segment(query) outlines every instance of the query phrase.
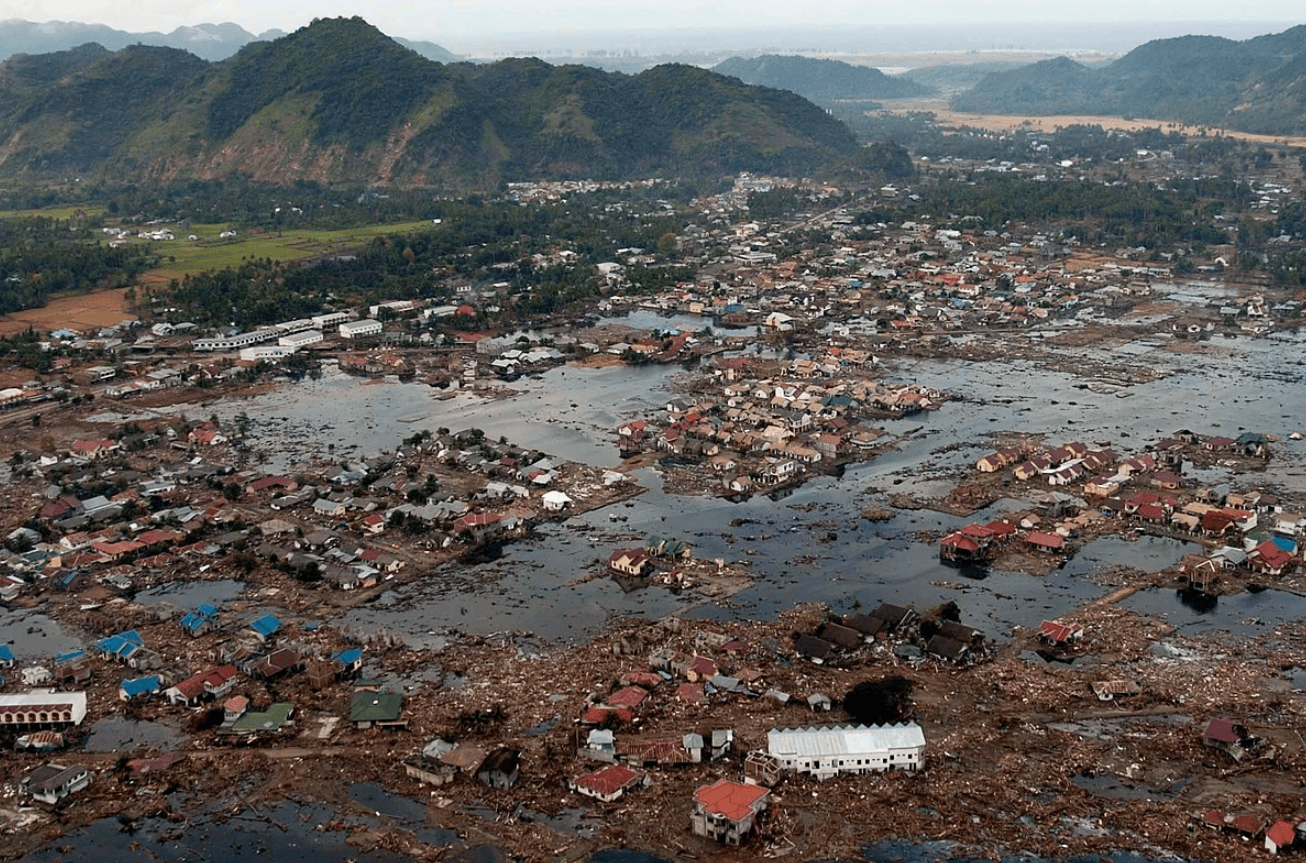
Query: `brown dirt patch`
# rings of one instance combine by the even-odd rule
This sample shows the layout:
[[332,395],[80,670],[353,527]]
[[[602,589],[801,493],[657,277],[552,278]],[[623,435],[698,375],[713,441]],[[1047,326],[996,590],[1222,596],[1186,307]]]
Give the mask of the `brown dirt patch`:
[[908,102],[899,101],[892,104],[895,111],[932,111],[940,124],[977,127],[998,131],[1009,131],[1025,126],[1046,132],[1074,125],[1099,125],[1105,129],[1132,131],[1161,127],[1164,132],[1177,132],[1186,136],[1198,136],[1203,130],[1208,134],[1218,134],[1251,142],[1297,146],[1306,146],[1306,137],[1262,135],[1217,128],[1192,126],[1155,119],[1127,119],[1119,117],[1088,115],[1029,116],[990,114],[974,114],[955,111],[940,106],[938,102]]
[[80,331],[88,331],[114,325],[125,319],[136,317],[129,313],[125,294],[127,289],[108,289],[81,295],[56,297],[43,307],[0,316],[0,334],[20,332],[31,327],[39,331],[46,332],[64,327]]

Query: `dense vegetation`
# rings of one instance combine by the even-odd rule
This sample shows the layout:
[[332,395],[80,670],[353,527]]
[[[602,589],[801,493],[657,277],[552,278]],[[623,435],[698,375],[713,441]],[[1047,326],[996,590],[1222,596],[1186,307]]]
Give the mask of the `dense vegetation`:
[[[683,228],[683,220],[669,215],[645,215],[606,208],[604,194],[594,194],[563,203],[520,205],[504,202],[444,202],[442,226],[415,235],[380,237],[354,255],[289,265],[266,260],[247,261],[239,267],[186,278],[172,287],[169,303],[182,309],[175,317],[205,325],[231,325],[244,328],[316,314],[338,302],[348,304],[400,299],[451,299],[451,283],[504,283],[512,313],[525,317],[552,312],[572,302],[598,295],[595,264],[615,258],[618,248],[657,249],[662,238]],[[626,274],[635,290],[656,291],[694,276],[690,269],[678,266],[636,267]],[[567,237],[566,248],[577,256],[566,262],[538,262],[534,256],[557,250],[559,237]]]
[[883,206],[865,211],[859,218],[862,223],[897,222],[916,214],[951,214],[944,222],[1003,230],[1013,223],[1025,223],[1089,243],[1165,249],[1181,242],[1198,246],[1230,242],[1227,232],[1213,223],[1211,215],[1244,211],[1252,196],[1248,184],[1220,179],[1176,181],[1164,189],[1146,183],[1107,183],[1088,181],[1033,182],[1010,174],[982,174],[967,182],[942,182],[921,188],[908,209],[902,205]]
[[0,139],[14,144],[0,159],[0,176],[29,181],[79,176],[98,182],[110,177],[154,183],[161,179],[248,176],[261,182],[285,185],[296,180],[329,176],[330,181],[491,189],[504,180],[584,177],[606,179],[656,175],[711,176],[742,171],[808,173],[854,150],[855,140],[841,123],[794,93],[752,86],[694,67],[668,64],[629,77],[582,66],[552,66],[538,60],[512,59],[484,65],[435,63],[399,45],[360,19],[323,19],[274,42],[253,42],[222,63],[207,63],[176,49],[134,46],[109,55],[90,47],[39,59],[18,57],[0,66]]
[[798,56],[764,55],[752,58],[732,57],[712,68],[716,73],[737,78],[746,83],[791,91],[821,104],[845,100],[862,101],[920,96],[932,93],[932,88],[909,79],[889,76],[874,67],[856,66],[841,61]]
[[1306,24],[1279,33],[1237,42],[1217,37],[1193,36],[1150,41],[1102,69],[1091,69],[1064,57],[990,75],[954,100],[955,107],[965,111],[1028,114],[1103,114],[1163,119],[1198,125],[1213,125],[1265,134],[1299,134],[1306,131]]
[[0,314],[40,306],[54,293],[90,290],[94,288],[125,286],[154,262],[147,251],[140,247],[110,248],[102,243],[91,243],[89,229],[67,220],[36,217],[0,221]]

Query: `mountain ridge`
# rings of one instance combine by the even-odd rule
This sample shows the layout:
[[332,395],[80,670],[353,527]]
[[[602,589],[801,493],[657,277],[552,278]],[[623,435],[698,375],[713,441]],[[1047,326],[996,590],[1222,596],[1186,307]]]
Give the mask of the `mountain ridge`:
[[0,178],[42,181],[72,176],[145,180],[209,179],[239,174],[261,182],[399,183],[484,188],[507,180],[681,174],[717,175],[742,171],[804,173],[856,150],[851,132],[819,107],[792,93],[749,85],[696,67],[667,65],[629,76],[581,66],[552,66],[538,59],[510,59],[491,64],[443,64],[427,60],[357,17],[320,20],[272,42],[250,42],[225,61],[208,62],[180,49],[135,45],[114,53],[90,45],[51,55],[14,57],[0,65]]
[[1262,134],[1306,134],[1306,24],[1237,42],[1223,37],[1193,35],[1149,41],[1108,65],[1093,70],[1064,56],[984,77],[974,88],[953,98],[953,108],[967,112],[1041,115],[1072,114],[1116,115],[1215,126]]
[[753,58],[731,57],[713,67],[712,71],[740,79],[744,83],[787,90],[821,104],[846,100],[868,100],[921,96],[934,92],[933,88],[907,79],[889,76],[872,67],[853,65],[842,61],[812,58],[796,55],[761,55]]
[[[198,24],[178,26],[168,33],[156,31],[132,32],[116,29],[106,25],[67,21],[34,22],[13,18],[0,20],[0,62],[18,54],[47,54],[69,50],[88,43],[94,43],[113,51],[140,44],[186,50],[205,60],[218,61],[228,58],[241,48],[253,42],[268,42],[288,34],[276,29],[254,34],[231,22]],[[439,62],[457,62],[462,58],[434,42],[396,38],[395,41],[429,59]]]

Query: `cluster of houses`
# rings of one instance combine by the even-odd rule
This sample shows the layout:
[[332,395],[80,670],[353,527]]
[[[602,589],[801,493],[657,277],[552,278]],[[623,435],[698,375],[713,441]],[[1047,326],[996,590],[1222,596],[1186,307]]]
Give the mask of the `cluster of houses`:
[[647,539],[643,547],[620,549],[611,553],[608,558],[608,567],[620,584],[627,588],[645,585],[653,581],[652,573],[659,571],[658,583],[677,589],[692,587],[693,581],[674,567],[675,562],[691,557],[691,547],[681,540],[651,535]]
[[[192,639],[210,631],[220,634],[210,651],[219,658],[192,673],[149,646],[139,630],[131,629],[97,639],[92,648],[69,651],[53,658],[54,672],[46,664],[31,664],[22,669],[22,681],[33,689],[19,693],[0,693],[0,726],[19,735],[20,748],[52,753],[65,745],[65,734],[88,719],[88,693],[85,688],[96,674],[119,672],[118,699],[138,705],[153,703],[165,709],[221,708],[222,720],[216,731],[218,741],[232,743],[275,738],[293,730],[294,705],[281,701],[257,708],[248,696],[239,692],[245,681],[272,681],[305,674],[308,686],[320,691],[343,681],[354,681],[349,720],[356,728],[405,727],[402,695],[383,692],[378,681],[353,680],[362,667],[363,649],[354,647],[329,653],[281,642],[286,629],[277,617],[266,614],[245,623],[228,622],[220,610],[206,603],[181,619],[177,636]],[[84,766],[51,763],[29,774],[23,783],[32,798],[52,804],[86,787],[92,777]],[[2,662],[11,668],[17,660],[7,649]],[[63,688],[38,688],[53,681]]]
[[[74,440],[65,457],[47,456],[31,461],[30,469],[52,478],[34,520],[8,534],[8,549],[0,549],[0,602],[43,588],[79,590],[94,579],[116,591],[127,591],[146,580],[209,565],[236,552],[247,552],[289,572],[321,579],[342,590],[366,588],[392,577],[406,566],[409,559],[368,544],[389,530],[415,536],[422,547],[435,550],[466,542],[484,543],[523,533],[538,519],[570,511],[577,497],[626,483],[626,475],[610,470],[592,476],[539,453],[500,443],[491,450],[474,430],[441,434],[400,446],[393,455],[327,469],[315,486],[299,476],[238,472],[207,455],[229,442],[227,432],[208,421],[183,430],[127,431],[113,437]],[[432,471],[455,481],[461,495],[440,494],[441,482]]]
[[[1222,810],[1206,810],[1194,816],[1194,821],[1201,827],[1253,840],[1262,839],[1266,850],[1274,854],[1296,845],[1306,844],[1306,815],[1299,814],[1294,819],[1266,819],[1261,815],[1227,813]],[[1240,722],[1226,718],[1212,718],[1207,723],[1201,735],[1201,741],[1204,746],[1222,751],[1237,763],[1260,755],[1266,744],[1264,740],[1255,736]]]
[[[722,493],[743,495],[799,480],[804,474],[869,454],[879,443],[880,431],[857,424],[868,418],[896,416],[939,407],[943,394],[918,385],[892,386],[856,373],[870,361],[865,353],[834,349],[823,364],[810,364],[804,361],[781,364],[744,357],[715,360],[706,392],[692,398],[677,398],[667,403],[662,419],[638,418],[617,427],[617,442],[624,455],[650,449],[701,465],[718,477]],[[821,382],[809,380],[811,376],[825,377]]]
[[[841,664],[860,657],[860,651],[868,645],[895,641],[895,657],[911,665],[928,659],[963,666],[970,665],[984,658],[989,651],[985,635],[979,630],[952,620],[923,619],[911,608],[883,602],[869,613],[856,613],[825,621],[815,632],[800,634],[795,641],[795,653],[814,664]],[[821,707],[829,709],[828,699]]]
[[[1205,589],[1223,570],[1241,568],[1260,575],[1281,576],[1302,560],[1302,538],[1306,533],[1306,516],[1284,511],[1276,496],[1259,492],[1233,493],[1221,488],[1191,489],[1182,474],[1185,462],[1195,457],[1218,458],[1222,456],[1262,459],[1268,457],[1268,440],[1263,434],[1245,433],[1238,438],[1202,437],[1185,430],[1151,445],[1149,452],[1127,458],[1074,441],[1037,455],[1024,445],[1002,449],[979,458],[975,467],[981,472],[994,473],[1009,468],[1016,480],[1036,482],[1044,480],[1053,487],[1083,482],[1084,499],[1066,495],[1054,509],[1117,518],[1145,529],[1227,543],[1209,554],[1186,556],[1183,569],[1195,586]],[[1024,535],[1005,519],[969,525],[944,537],[939,552],[945,560],[964,562],[989,560],[1015,535],[1036,551],[1060,552],[1082,519],[1064,522],[1049,533],[1023,521]]]
[[[762,747],[743,753],[741,774],[720,776],[737,746],[735,731],[705,722],[713,703],[748,697],[782,712],[792,700],[787,694],[766,687],[764,670],[770,661],[790,654],[771,638],[755,644],[717,632],[695,632],[692,653],[658,645],[604,691],[592,693],[581,707],[573,737],[582,767],[567,778],[566,785],[575,794],[610,803],[654,785],[661,771],[716,774],[685,802],[692,832],[724,843],[739,844],[756,831],[771,800],[772,788],[789,773],[824,780],[838,776],[920,770],[926,743],[922,729],[914,723],[881,726],[777,727],[770,730]],[[408,776],[437,787],[465,778],[492,788],[508,789],[518,782],[522,766],[520,750],[436,739],[402,763]],[[687,717],[675,733],[649,731],[645,721],[669,712]],[[829,711],[831,699],[817,692],[805,701],[813,712]],[[639,638],[618,650],[619,655],[638,654],[650,645]]]

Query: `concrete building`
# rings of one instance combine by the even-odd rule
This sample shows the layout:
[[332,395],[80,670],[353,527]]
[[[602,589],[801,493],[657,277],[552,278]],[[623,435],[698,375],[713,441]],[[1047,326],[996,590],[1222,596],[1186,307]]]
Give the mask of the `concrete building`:
[[321,330],[311,329],[282,336],[278,341],[279,345],[297,350],[322,341],[324,337]]
[[695,809],[691,816],[691,828],[696,835],[712,838],[718,841],[738,845],[754,828],[757,816],[766,808],[770,792],[766,787],[722,779],[711,785],[699,788],[694,795]]
[[92,777],[87,768],[80,764],[66,766],[52,762],[37,769],[23,781],[27,791],[34,799],[53,805],[71,794],[88,786]]
[[768,753],[782,769],[811,774],[820,780],[846,773],[881,772],[894,769],[914,771],[920,767],[925,741],[921,727],[914,723],[892,725],[772,730],[768,733]]
[[342,339],[354,339],[380,335],[382,331],[382,324],[378,321],[369,319],[345,322],[339,325],[339,334]]
[[85,692],[62,692],[51,689],[33,691],[21,694],[0,694],[0,727],[29,728],[35,729],[80,724],[87,715],[87,697]]

